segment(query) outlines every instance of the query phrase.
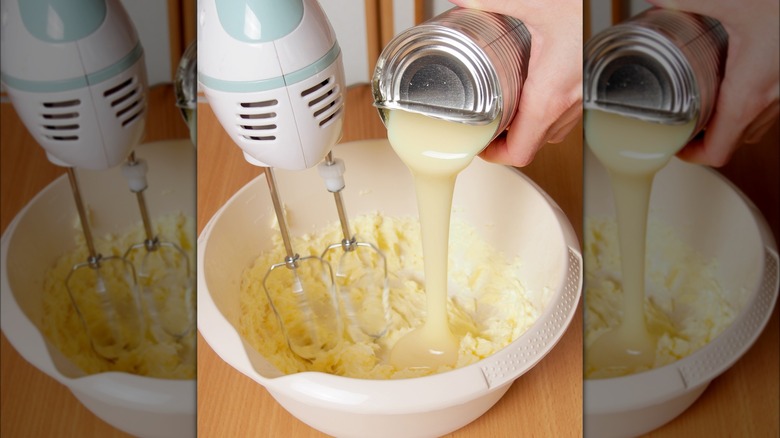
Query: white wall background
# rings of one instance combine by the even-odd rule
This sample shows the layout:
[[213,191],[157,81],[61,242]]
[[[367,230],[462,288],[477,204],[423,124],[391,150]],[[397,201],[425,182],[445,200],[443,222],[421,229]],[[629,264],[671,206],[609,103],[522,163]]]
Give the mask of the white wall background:
[[[333,27],[342,51],[342,57],[345,68],[345,79],[348,86],[358,83],[369,83],[371,74],[368,70],[368,61],[366,33],[365,3],[361,0],[319,0]],[[393,5],[393,24],[395,35],[414,25],[414,11],[413,2],[408,0],[394,0]],[[454,6],[448,0],[426,0],[425,4],[428,19]]]
[[170,46],[168,27],[168,19],[167,2],[159,0],[120,0],[133,21],[144,49],[149,86],[172,81],[171,73]]
[[359,83],[368,82],[368,66],[366,32],[365,2],[357,0],[320,0],[320,4],[325,12],[336,34],[337,39],[342,52],[342,59],[345,70],[345,80],[348,85]]
[[[595,34],[611,25],[611,0],[590,0],[591,26],[592,34]],[[650,4],[643,0],[630,0],[630,16],[633,16],[650,7]]]

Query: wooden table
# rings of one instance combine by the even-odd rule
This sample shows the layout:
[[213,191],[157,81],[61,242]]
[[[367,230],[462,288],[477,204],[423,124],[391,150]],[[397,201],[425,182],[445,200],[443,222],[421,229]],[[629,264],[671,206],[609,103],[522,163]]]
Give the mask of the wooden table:
[[[582,319],[579,311],[570,328],[556,347],[540,364],[516,381],[504,397],[487,413],[469,425],[448,436],[454,437],[502,437],[533,436],[568,437],[581,435],[582,411],[581,407],[582,393],[581,371]],[[300,422],[281,407],[262,386],[241,374],[219,358],[201,337],[198,344],[198,428],[200,437],[245,436],[260,436],[321,437],[325,435]],[[246,163],[240,151],[224,133],[206,104],[199,106],[198,191],[198,229],[202,229],[215,212],[239,188],[262,171]],[[574,135],[566,144],[550,146],[527,171],[566,211],[576,230],[581,230],[581,135]],[[386,131],[371,103],[370,89],[366,86],[356,86],[348,91],[343,142],[367,138],[386,138]]]
[[[57,437],[127,437],[128,435],[105,423],[81,405],[68,389],[34,367],[22,358],[3,335],[0,341],[0,419],[0,437],[52,438]],[[53,165],[46,159],[44,151],[34,140],[23,126],[10,103],[1,103],[0,108],[0,181],[0,230],[4,231],[14,217],[34,195],[56,178],[65,173],[64,169]],[[151,88],[148,101],[149,111],[144,142],[172,139],[189,138],[189,133],[175,105],[173,86],[165,84]]]
[[[779,436],[780,422],[778,416],[780,323],[780,310],[776,307],[769,325],[750,351],[736,364],[716,380],[689,410],[666,426],[648,435],[652,437],[701,436]],[[478,420],[449,436],[456,437],[499,437],[536,436],[572,437],[581,435],[581,336],[582,319],[578,315],[564,338],[541,363],[517,381],[497,405]],[[0,437],[62,437],[81,436],[122,437],[127,436],[93,416],[61,385],[23,360],[3,336],[0,340]],[[295,419],[277,404],[263,388],[230,367],[199,336],[198,345],[198,417],[199,437],[262,436],[318,437],[323,435]],[[10,105],[4,102],[0,107],[0,231],[4,231],[14,216],[34,195],[64,171],[48,163],[43,152],[24,129]],[[198,230],[237,189],[260,173],[258,169],[245,163],[237,147],[227,140],[205,104],[200,107],[198,178]],[[722,171],[757,204],[779,237],[778,192],[778,126],[761,145],[743,147]],[[576,230],[581,230],[581,138],[576,129],[565,144],[545,146],[532,165],[523,170],[546,190],[566,212]],[[170,85],[152,88],[146,141],[188,137],[187,132],[176,110]],[[364,88],[350,89],[344,141],[385,135]]]

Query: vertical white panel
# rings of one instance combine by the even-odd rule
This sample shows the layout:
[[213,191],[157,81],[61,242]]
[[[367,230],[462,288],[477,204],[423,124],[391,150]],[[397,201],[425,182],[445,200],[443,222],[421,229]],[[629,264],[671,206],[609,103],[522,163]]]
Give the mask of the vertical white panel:
[[611,0],[591,0],[590,3],[591,27],[591,35],[594,35],[605,29],[611,25]]
[[632,16],[636,15],[645,10],[650,8],[652,6],[644,0],[630,0],[630,11],[631,11],[630,15]]
[[432,3],[430,8],[425,9],[431,11],[431,16],[425,19],[431,18],[440,14],[454,7],[452,3],[447,0],[427,0]]
[[160,83],[171,82],[171,56],[169,35],[167,2],[158,0],[120,0],[133,21],[144,49],[149,85]]
[[393,19],[394,35],[397,35],[401,32],[414,25],[414,2],[409,0],[397,0],[393,2],[393,11],[394,15]]
[[[591,12],[591,24],[592,34],[595,34],[604,29],[612,25],[611,20],[611,0],[591,0],[590,4]],[[651,5],[644,0],[630,0],[629,5],[629,16],[634,16],[651,7]]]
[[369,82],[368,69],[368,51],[365,11],[365,5],[363,1],[351,0],[347,1],[341,0],[319,0],[322,7],[335,31],[342,53],[342,58],[345,70],[345,79],[348,86],[357,83],[365,83]]

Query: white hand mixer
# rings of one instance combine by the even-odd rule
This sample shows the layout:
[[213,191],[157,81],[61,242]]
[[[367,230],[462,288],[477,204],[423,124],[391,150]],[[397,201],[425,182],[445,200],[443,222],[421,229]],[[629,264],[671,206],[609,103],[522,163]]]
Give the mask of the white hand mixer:
[[[270,267],[262,284],[292,352],[308,360],[319,350],[331,348],[341,337],[342,327],[340,313],[346,316],[349,333],[353,336],[380,336],[389,324],[387,271],[385,257],[373,244],[360,242],[350,233],[340,193],[344,186],[344,161],[331,159],[330,150],[341,137],[345,84],[340,48],[326,16],[316,0],[296,0],[283,2],[264,0],[237,2],[226,0],[206,0],[199,4],[198,61],[198,76],[207,98],[222,126],[243,151],[245,159],[251,164],[266,167],[265,172],[286,253],[285,260]],[[372,286],[355,289],[342,280],[335,288],[333,269],[324,258],[331,250],[327,249],[320,255],[299,256],[293,249],[274,174],[274,167],[290,170],[303,170],[320,163],[327,154],[328,159],[319,167],[329,190],[334,193],[345,239],[335,246],[343,249],[342,257],[354,256],[360,251],[365,259],[378,260],[379,271]],[[373,304],[380,305],[381,322],[371,321],[371,325],[361,324],[355,309]],[[277,289],[274,284],[285,285]]]
[[119,165],[142,137],[145,125],[146,105],[146,72],[142,48],[130,18],[118,0],[84,0],[77,2],[31,2],[20,0],[3,0],[1,5],[2,21],[1,57],[2,79],[13,105],[27,129],[43,148],[51,163],[66,167],[89,254],[85,262],[74,265],[65,281],[68,293],[95,352],[109,360],[115,360],[121,351],[134,348],[141,342],[147,327],[135,268],[128,258],[114,255],[104,256],[97,252],[74,168],[103,170]]

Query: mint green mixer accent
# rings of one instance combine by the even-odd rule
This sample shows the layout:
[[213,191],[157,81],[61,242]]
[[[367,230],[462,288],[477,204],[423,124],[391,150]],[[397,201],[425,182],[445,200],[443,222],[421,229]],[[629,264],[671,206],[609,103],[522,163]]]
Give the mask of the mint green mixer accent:
[[138,61],[143,55],[143,49],[139,42],[128,54],[114,64],[103,69],[85,76],[81,76],[53,81],[48,80],[44,81],[29,80],[8,75],[0,72],[0,79],[11,88],[29,92],[62,92],[77,89],[96,84],[113,77],[122,72],[128,69]]
[[139,41],[134,48],[126,55],[121,59],[112,65],[96,72],[92,73],[87,76],[87,82],[90,84],[96,84],[116,76],[123,71],[127,70],[137,62],[143,55],[143,49]]
[[45,42],[72,42],[83,38],[94,32],[105,20],[107,9],[105,0],[17,0],[22,21],[26,29],[35,37]]
[[227,92],[257,92],[270,90],[279,88],[283,88],[285,84],[283,76],[263,80],[251,81],[234,81],[218,79],[199,72],[198,79],[202,84],[211,89]]
[[287,85],[296,83],[311,77],[324,70],[334,62],[338,57],[340,53],[340,48],[337,42],[335,42],[332,48],[322,57],[313,63],[306,67],[284,75]]
[[220,23],[225,31],[232,37],[242,42],[257,43],[274,41],[292,32],[301,22],[304,11],[303,0],[216,0],[215,4]]
[[267,79],[254,81],[231,81],[218,79],[198,72],[198,79],[202,84],[211,89],[227,92],[258,92],[281,88],[301,81],[311,77],[324,70],[334,62],[338,57],[340,53],[340,47],[336,41],[331,49],[322,57],[311,64],[303,68],[285,75]]

